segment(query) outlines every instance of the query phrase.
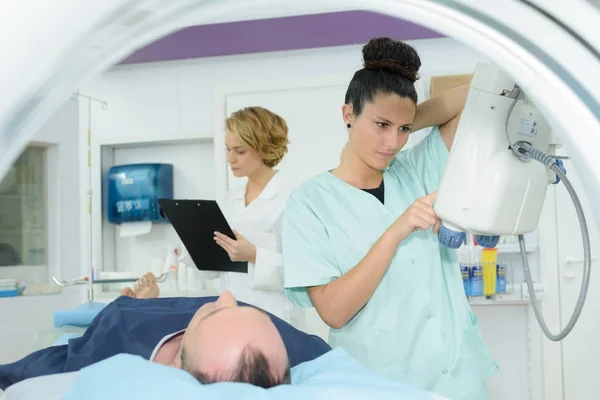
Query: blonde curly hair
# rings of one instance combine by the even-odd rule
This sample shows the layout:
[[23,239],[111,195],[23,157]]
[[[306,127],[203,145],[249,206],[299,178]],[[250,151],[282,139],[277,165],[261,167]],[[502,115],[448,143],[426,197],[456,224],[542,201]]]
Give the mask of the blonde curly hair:
[[226,128],[240,140],[244,145],[258,153],[265,165],[271,168],[275,167],[283,158],[288,150],[288,127],[286,121],[278,115],[262,107],[255,106],[241,109],[233,113],[226,121]]

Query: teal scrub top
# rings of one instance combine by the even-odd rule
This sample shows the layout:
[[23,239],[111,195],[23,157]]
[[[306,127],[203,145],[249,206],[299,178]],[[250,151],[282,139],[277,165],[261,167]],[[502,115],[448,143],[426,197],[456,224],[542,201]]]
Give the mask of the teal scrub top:
[[[456,400],[486,398],[486,381],[498,368],[482,339],[477,317],[471,310],[465,294],[456,253],[440,245],[437,236],[429,230],[415,232],[400,244],[384,277],[369,301],[344,327],[330,330],[330,345],[344,349],[367,366],[383,375]],[[417,199],[438,189],[449,154],[436,126],[424,139],[411,149],[401,152],[384,172],[385,206],[374,196],[350,185],[326,171],[301,184],[291,195],[284,212],[282,241],[285,291],[294,304],[304,307],[313,307],[305,287],[324,285],[338,278],[358,264],[388,227]]]

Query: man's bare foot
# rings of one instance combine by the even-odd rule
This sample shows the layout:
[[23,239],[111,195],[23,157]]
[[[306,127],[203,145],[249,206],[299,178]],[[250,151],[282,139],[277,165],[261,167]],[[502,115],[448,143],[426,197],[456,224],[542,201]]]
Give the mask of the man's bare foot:
[[120,293],[121,296],[125,296],[133,298],[136,298],[136,296],[134,292],[130,287],[126,287],[121,290]]
[[135,287],[133,291],[136,298],[141,299],[159,298],[159,289],[158,284],[155,277],[152,273],[146,273],[137,281]]

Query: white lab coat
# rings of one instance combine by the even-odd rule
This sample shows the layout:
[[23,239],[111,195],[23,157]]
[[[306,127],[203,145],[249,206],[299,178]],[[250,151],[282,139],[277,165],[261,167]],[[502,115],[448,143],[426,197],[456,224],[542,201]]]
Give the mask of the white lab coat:
[[[218,203],[224,215],[231,227],[242,235],[257,248],[256,257],[256,263],[248,263],[248,273],[202,271],[202,275],[208,279],[220,277],[221,291],[228,290],[239,300],[258,307],[273,314],[287,322],[291,322],[293,305],[283,292],[283,259],[281,247],[281,236],[282,216],[290,190],[285,186],[279,173],[276,173],[258,197],[246,207],[245,202],[246,185],[229,191]],[[184,247],[179,261],[191,266],[196,266]]]

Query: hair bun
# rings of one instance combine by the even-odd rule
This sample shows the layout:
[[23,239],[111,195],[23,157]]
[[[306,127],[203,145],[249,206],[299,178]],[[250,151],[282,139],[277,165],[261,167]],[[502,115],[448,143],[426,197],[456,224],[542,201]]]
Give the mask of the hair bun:
[[385,70],[399,75],[414,83],[418,78],[418,74],[421,64],[420,59],[415,49],[408,44],[385,37],[386,38],[375,38],[370,41],[362,48],[364,68],[368,70]]

